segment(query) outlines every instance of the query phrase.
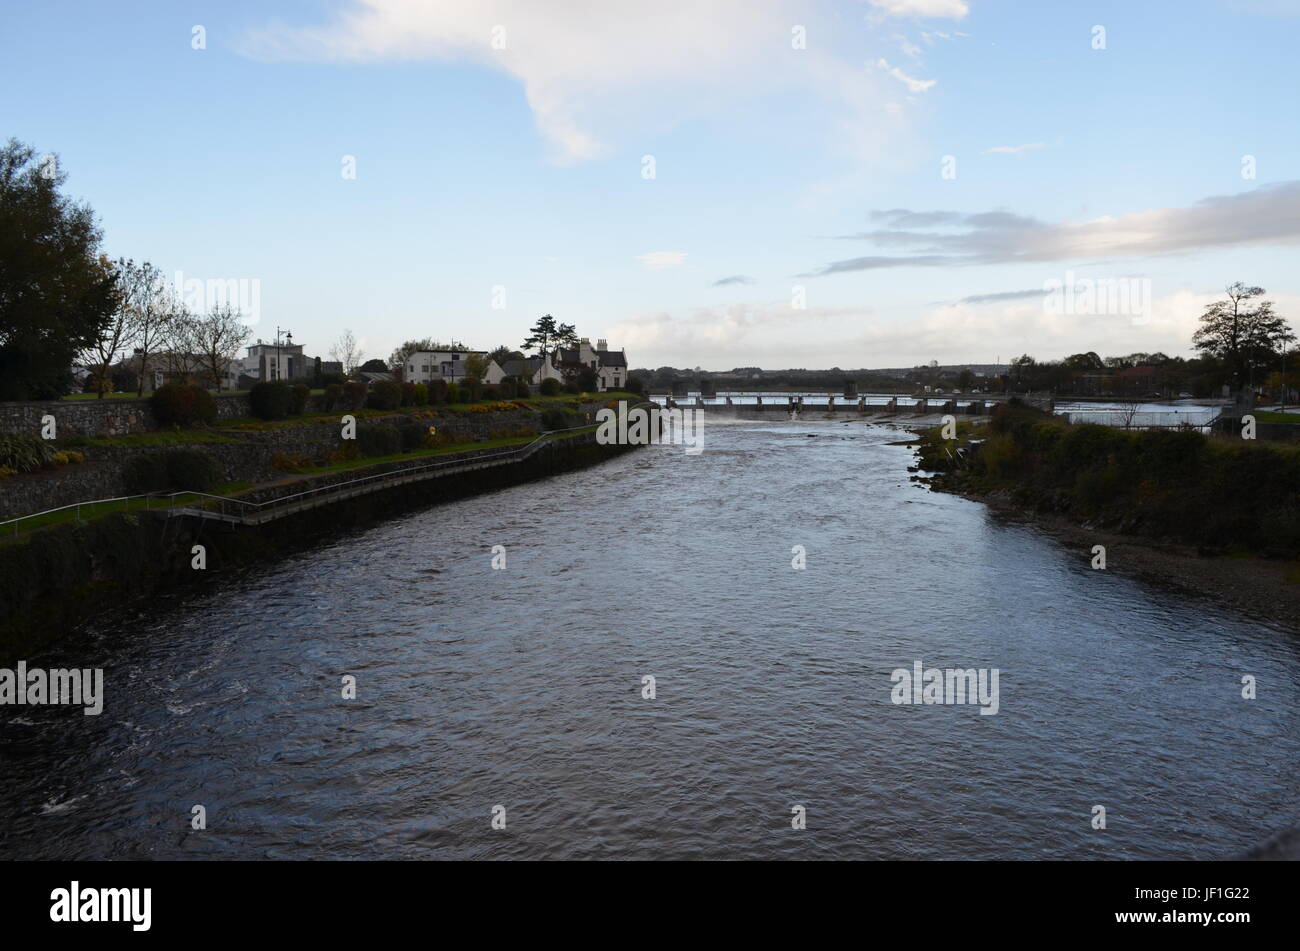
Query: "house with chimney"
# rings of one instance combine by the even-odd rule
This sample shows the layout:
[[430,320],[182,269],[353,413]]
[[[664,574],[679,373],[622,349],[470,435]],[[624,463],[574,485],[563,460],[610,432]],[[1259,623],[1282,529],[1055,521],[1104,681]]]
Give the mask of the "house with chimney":
[[575,381],[585,368],[594,371],[597,383],[597,390],[602,392],[619,389],[627,383],[628,364],[624,350],[613,351],[608,349],[607,340],[599,339],[595,348],[591,347],[589,338],[580,338],[578,348],[557,348],[554,364],[566,381]]

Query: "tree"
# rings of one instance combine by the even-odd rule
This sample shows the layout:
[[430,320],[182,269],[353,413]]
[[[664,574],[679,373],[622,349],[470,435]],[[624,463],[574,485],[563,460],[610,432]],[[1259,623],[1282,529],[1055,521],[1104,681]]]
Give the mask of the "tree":
[[524,354],[520,351],[511,349],[508,345],[499,345],[487,354],[489,360],[493,360],[503,367],[505,362],[511,360],[520,360],[524,358]]
[[351,377],[361,359],[363,352],[358,346],[356,338],[351,330],[346,328],[335,343],[331,347],[329,352],[331,359],[342,364],[344,375]]
[[529,350],[536,350],[539,356],[557,346],[573,347],[577,345],[578,341],[573,324],[557,324],[553,315],[547,314],[540,318],[531,329],[529,337],[524,341],[522,348],[525,352]]
[[128,303],[129,319],[132,343],[138,352],[139,360],[138,395],[143,396],[145,375],[148,371],[149,357],[160,349],[169,334],[169,325],[182,311],[182,305],[172,287],[167,284],[160,270],[147,261],[137,266],[131,261],[118,261],[118,267],[122,292]]
[[475,381],[480,381],[485,377],[488,366],[488,360],[485,356],[481,356],[477,354],[471,354],[465,361],[465,373],[466,377]]
[[1297,339],[1283,318],[1275,313],[1272,301],[1249,302],[1263,295],[1265,290],[1238,282],[1226,287],[1227,299],[1208,304],[1200,319],[1201,325],[1192,336],[1193,346],[1204,356],[1224,360],[1232,387],[1239,388],[1252,377],[1255,369],[1267,370],[1275,365],[1278,353],[1283,345]]
[[98,398],[103,399],[105,392],[112,390],[111,368],[114,361],[134,340],[135,326],[132,310],[134,304],[131,283],[130,262],[120,260],[115,264],[106,265],[112,270],[116,284],[114,299],[116,305],[109,319],[101,328],[91,347],[86,350],[86,363],[91,366]]
[[445,347],[437,343],[431,338],[424,338],[419,340],[409,340],[405,342],[391,353],[386,368],[393,373],[398,380],[405,380],[408,359],[416,352],[449,349],[457,350],[462,349],[457,343],[449,347]]
[[102,236],[89,206],[75,203],[58,191],[67,179],[52,154],[36,162],[34,150],[12,139],[0,149],[0,399],[21,400],[59,397],[71,387],[70,370],[78,355],[93,347],[115,310],[116,283],[111,269],[97,254]]
[[205,375],[212,381],[219,393],[227,365],[236,358],[240,349],[251,334],[251,328],[243,323],[240,312],[227,303],[215,306],[208,314],[196,318],[190,323],[193,349],[199,357]]
[[360,365],[359,370],[371,372],[387,372],[389,368],[388,364],[380,358],[373,358]]
[[201,356],[197,351],[197,342],[196,319],[180,299],[174,297],[172,301],[174,310],[167,324],[165,338],[162,345],[168,376],[175,381],[189,383],[192,377],[200,371],[202,364]]

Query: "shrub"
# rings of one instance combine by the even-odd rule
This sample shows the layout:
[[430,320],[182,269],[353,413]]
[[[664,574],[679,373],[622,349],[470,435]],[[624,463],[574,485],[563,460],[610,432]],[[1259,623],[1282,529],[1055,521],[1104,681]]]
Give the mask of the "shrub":
[[308,454],[292,452],[276,452],[273,456],[271,466],[279,470],[297,470],[310,468],[315,465],[315,460]]
[[156,420],[164,427],[178,426],[186,428],[214,424],[217,418],[217,410],[214,398],[207,390],[197,386],[173,382],[164,384],[151,395],[150,401]]
[[221,469],[216,459],[207,453],[191,449],[174,449],[165,451],[132,456],[124,466],[124,476],[130,491],[139,493],[168,490],[208,492],[222,481]]
[[451,404],[460,403],[462,400],[461,388],[454,382],[446,383],[446,402]]
[[402,403],[402,386],[394,381],[378,381],[371,384],[365,405],[370,408],[380,410],[390,410],[397,409]]
[[400,388],[400,405],[405,406],[411,406],[416,405],[416,399],[417,393],[415,384],[411,382],[403,382],[399,384]]
[[47,441],[31,434],[0,434],[0,465],[21,472],[30,472],[53,463],[54,450]]
[[444,404],[448,402],[448,385],[445,380],[438,379],[430,382],[428,386],[429,394],[429,401],[434,404]]
[[561,391],[561,386],[560,381],[552,378],[545,378],[539,386],[539,393],[543,396],[551,397],[559,395]]
[[[498,401],[502,398],[503,394],[499,385],[487,385],[482,387],[479,393],[479,398],[488,401]],[[511,392],[510,396],[513,396],[513,392]]]
[[571,394],[580,394],[582,391],[579,385],[576,381],[568,381],[563,384],[562,389],[564,393]]
[[645,395],[645,382],[639,377],[629,377],[625,383],[624,390],[639,395]]
[[582,422],[581,414],[560,408],[553,408],[544,411],[541,415],[541,423],[545,430],[555,430],[571,428],[578,425]]
[[293,395],[289,386],[283,381],[263,381],[253,385],[249,392],[250,410],[255,417],[265,420],[277,420],[286,418],[292,409]]
[[421,406],[428,405],[429,401],[429,387],[422,383],[414,384],[414,398],[413,405]]
[[341,407],[344,397],[344,388],[342,384],[336,383],[330,383],[325,386],[324,391],[324,404],[326,410],[333,410]]
[[364,425],[357,428],[357,442],[360,452],[364,456],[383,456],[396,454],[401,451],[401,436],[396,426],[389,425]]
[[310,389],[307,385],[300,383],[296,383],[291,386],[291,400],[290,411],[292,415],[301,415],[306,411],[310,397]]
[[365,406],[368,394],[368,389],[365,383],[358,381],[350,381],[343,385],[343,407],[354,410],[359,410]]
[[400,452],[411,452],[419,449],[432,447],[431,437],[434,436],[430,432],[431,427],[425,423],[412,421],[401,425],[398,429],[400,437]]

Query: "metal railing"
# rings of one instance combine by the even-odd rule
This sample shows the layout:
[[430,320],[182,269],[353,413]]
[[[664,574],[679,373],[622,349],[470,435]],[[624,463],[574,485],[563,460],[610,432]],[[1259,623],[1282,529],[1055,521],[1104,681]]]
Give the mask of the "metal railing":
[[[81,509],[122,502],[124,511],[130,510],[132,500],[145,499],[144,510],[150,511],[149,500],[167,501],[165,506],[160,505],[158,510],[211,517],[212,508],[207,507],[214,502],[218,504],[218,517],[241,522],[289,502],[340,491],[352,486],[373,483],[409,481],[411,475],[452,466],[475,466],[490,460],[502,460],[507,457],[527,458],[554,436],[593,429],[591,424],[581,426],[543,432],[526,445],[509,449],[482,451],[468,458],[449,459],[417,466],[410,466],[342,482],[336,482],[260,502],[193,491],[180,491],[169,493],[151,493],[79,502],[0,521],[0,535],[7,534],[4,527],[13,525],[12,535],[17,536],[19,523],[55,513],[76,509],[76,520],[80,521]],[[177,507],[177,498],[197,498],[207,500],[201,508],[183,504]],[[246,516],[226,516],[226,503],[235,506],[242,506]]]

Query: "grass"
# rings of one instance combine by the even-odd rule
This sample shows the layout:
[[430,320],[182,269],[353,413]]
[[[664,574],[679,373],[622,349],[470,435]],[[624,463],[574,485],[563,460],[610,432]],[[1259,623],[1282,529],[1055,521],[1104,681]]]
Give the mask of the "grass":
[[[74,521],[95,519],[115,513],[162,509],[169,506],[168,499],[152,498],[129,498],[125,500],[85,503],[28,518],[17,523],[17,537],[21,538],[34,531],[56,525]],[[249,482],[230,482],[217,487],[210,494],[232,496],[253,487]],[[190,493],[178,495],[169,503],[174,506],[198,503],[200,496]],[[7,525],[0,529],[0,543],[11,541],[15,538],[15,525]]]
[[212,430],[195,429],[193,430],[176,430],[151,432],[122,436],[85,438],[65,443],[71,448],[82,446],[174,446],[201,443],[234,442],[233,438]]
[[1257,422],[1281,423],[1286,424],[1300,424],[1300,413],[1284,413],[1268,411],[1255,411],[1251,414],[1254,415]]
[[[421,449],[410,452],[340,461],[320,466],[284,470],[291,473],[308,475],[359,469],[394,462],[418,460],[422,458],[449,455],[487,449],[526,445],[539,437],[533,435],[500,438],[470,443],[461,443],[428,449]],[[574,434],[548,434],[547,439],[561,438]],[[594,427],[584,427],[584,431],[594,431]]]

